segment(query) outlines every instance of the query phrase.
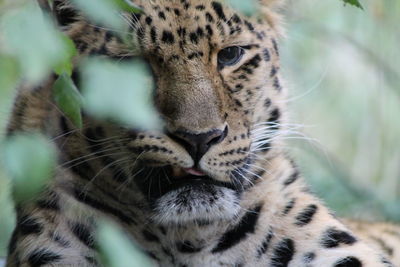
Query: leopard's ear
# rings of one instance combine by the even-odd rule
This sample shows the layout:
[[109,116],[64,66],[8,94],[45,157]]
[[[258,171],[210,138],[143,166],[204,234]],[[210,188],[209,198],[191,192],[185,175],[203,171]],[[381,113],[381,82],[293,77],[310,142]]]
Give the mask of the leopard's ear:
[[284,6],[285,6],[286,2],[285,0],[259,0],[261,7],[262,15],[267,22],[271,25],[280,36],[284,36],[284,25],[283,14],[282,14]]

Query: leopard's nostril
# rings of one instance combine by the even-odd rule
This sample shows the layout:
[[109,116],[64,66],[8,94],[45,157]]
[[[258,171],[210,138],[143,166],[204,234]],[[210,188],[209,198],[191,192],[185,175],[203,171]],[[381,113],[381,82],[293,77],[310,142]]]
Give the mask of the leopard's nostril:
[[222,134],[216,136],[210,140],[207,144],[207,145],[211,147],[212,145],[217,144],[223,141],[227,135],[228,131],[228,127],[226,126],[223,132],[222,133]]
[[217,129],[212,130],[205,133],[195,134],[185,131],[178,131],[170,134],[169,136],[184,147],[192,157],[196,164],[202,157],[212,146],[222,142],[227,135],[228,131],[228,127],[225,127],[224,131]]

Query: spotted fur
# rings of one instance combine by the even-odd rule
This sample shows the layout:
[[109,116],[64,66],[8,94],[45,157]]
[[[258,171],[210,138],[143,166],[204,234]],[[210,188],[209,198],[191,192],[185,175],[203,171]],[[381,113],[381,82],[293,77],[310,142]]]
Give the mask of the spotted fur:
[[[54,14],[62,30],[72,38],[80,52],[75,63],[88,56],[101,56],[120,61],[133,60],[139,56],[145,58],[151,67],[155,77],[154,102],[165,123],[164,132],[144,132],[99,121],[84,113],[84,129],[78,129],[51,103],[51,88],[54,76],[37,88],[22,88],[16,99],[8,131],[9,136],[19,131],[40,131],[52,138],[59,151],[59,165],[53,179],[39,198],[18,207],[17,225],[10,242],[7,266],[97,266],[94,233],[99,216],[105,216],[118,222],[159,266],[337,266],[394,266],[389,260],[399,263],[399,227],[393,225],[343,224],[308,190],[298,169],[282,147],[282,136],[288,129],[285,101],[286,90],[280,75],[278,39],[281,34],[278,11],[282,1],[262,0],[261,15],[255,18],[248,18],[214,0],[134,0],[145,11],[140,14],[122,14],[130,26],[131,46],[127,46],[110,30],[95,26],[64,0],[54,0]],[[229,66],[217,65],[218,52],[228,46],[239,46],[245,51],[239,63]],[[187,171],[194,168],[204,173],[202,177],[188,175]],[[77,68],[73,75],[76,85],[80,86],[82,78]],[[371,232],[365,236],[356,232]],[[191,142],[202,145],[195,148]]]

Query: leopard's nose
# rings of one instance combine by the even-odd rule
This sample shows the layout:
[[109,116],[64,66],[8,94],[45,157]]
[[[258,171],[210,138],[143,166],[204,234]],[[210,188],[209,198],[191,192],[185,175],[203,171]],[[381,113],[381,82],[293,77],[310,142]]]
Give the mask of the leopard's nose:
[[197,164],[203,156],[212,146],[222,142],[227,135],[228,131],[227,125],[224,130],[214,129],[210,131],[203,133],[196,134],[185,131],[178,131],[170,134],[169,136],[184,147],[188,152],[191,156],[195,162]]

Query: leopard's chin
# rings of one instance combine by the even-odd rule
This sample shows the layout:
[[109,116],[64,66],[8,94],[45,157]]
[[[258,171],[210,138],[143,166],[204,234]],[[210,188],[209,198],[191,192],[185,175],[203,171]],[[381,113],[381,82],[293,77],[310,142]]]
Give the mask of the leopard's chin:
[[168,225],[174,224],[180,225],[192,223],[201,224],[206,224],[221,220],[230,220],[237,216],[240,210],[239,199],[240,201],[240,192],[227,187],[198,180],[193,183],[187,183],[172,190],[166,193],[156,200],[153,205],[153,214],[152,219],[159,224]]
[[186,224],[192,222],[200,224],[206,223],[210,223],[217,220],[230,220],[236,216],[240,209],[239,203],[241,192],[232,183],[219,181],[210,177],[199,171],[192,169],[186,171],[182,171],[178,176],[172,167],[164,167],[156,170],[152,169],[151,179],[143,180],[139,185],[150,204],[152,211],[151,217],[156,223],[163,224]]

